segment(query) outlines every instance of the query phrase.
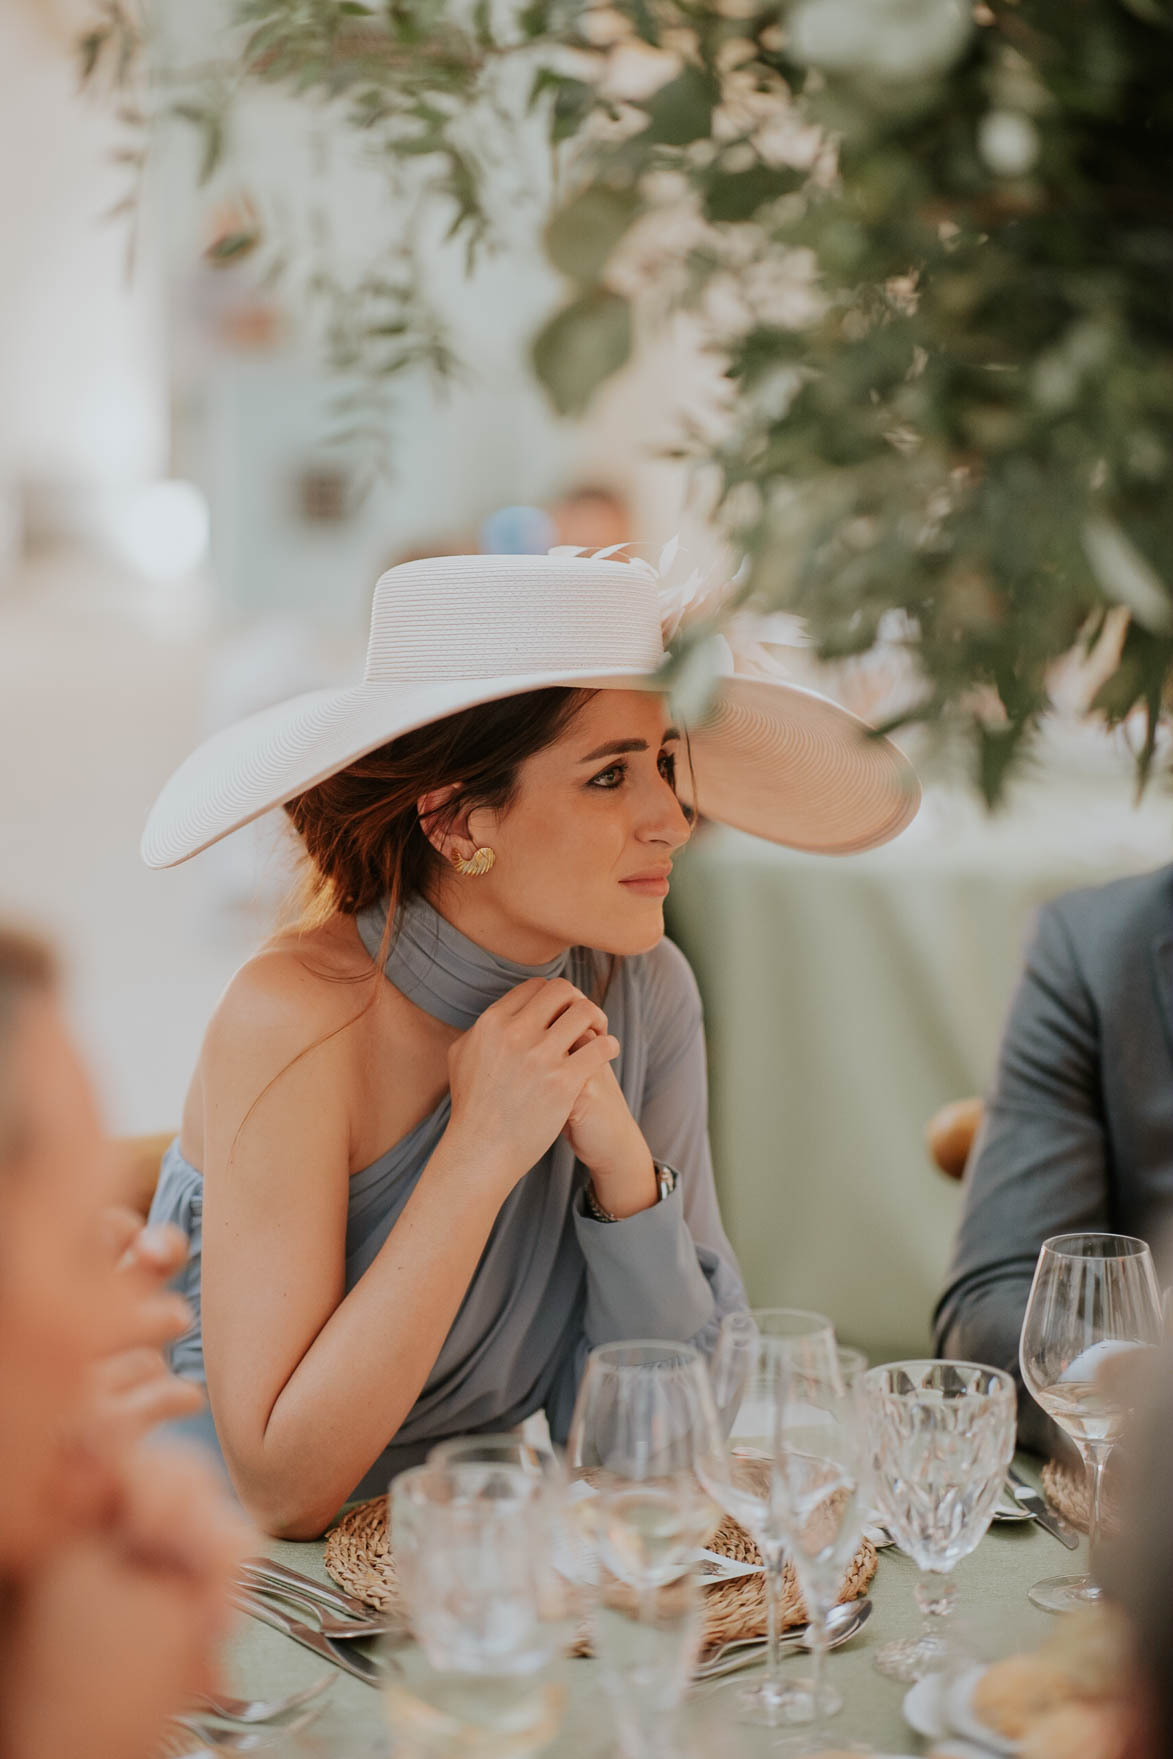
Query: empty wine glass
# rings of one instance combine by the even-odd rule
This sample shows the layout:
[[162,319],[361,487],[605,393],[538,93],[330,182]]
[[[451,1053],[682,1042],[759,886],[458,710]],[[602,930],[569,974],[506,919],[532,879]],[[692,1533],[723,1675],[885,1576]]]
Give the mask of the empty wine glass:
[[[589,1355],[566,1442],[574,1510],[597,1552],[596,1644],[609,1692],[621,1710],[620,1731],[629,1751],[656,1726],[653,1718],[636,1714],[636,1702],[655,1703],[662,1721],[655,1742],[666,1739],[670,1714],[684,1694],[699,1638],[700,1621],[689,1614],[691,1586],[675,1588],[693,1569],[698,1554],[720,1517],[697,1476],[696,1459],[715,1447],[719,1429],[704,1361],[691,1346],[659,1341],[637,1341],[598,1347]],[[615,1639],[616,1617],[629,1621],[627,1640]]]
[[[1079,1233],[1054,1237],[1043,1243],[1036,1268],[1020,1340],[1020,1367],[1028,1392],[1073,1440],[1085,1464],[1091,1510],[1090,1547],[1093,1558],[1100,1530],[1103,1471],[1128,1413],[1129,1401],[1118,1359],[1159,1346],[1163,1334],[1162,1303],[1150,1249],[1141,1239],[1106,1233]],[[1090,1575],[1047,1578],[1030,1589],[1029,1599],[1044,1610],[1061,1611],[1100,1598],[1100,1590]]]
[[704,1361],[691,1346],[659,1341],[636,1341],[599,1347],[590,1353],[572,1417],[567,1446],[568,1467],[589,1492],[576,1505],[585,1514],[606,1569],[638,1590],[666,1584],[693,1567],[697,1552],[717,1524],[718,1514],[696,1475],[696,1457],[711,1448],[717,1422]]
[[877,1507],[898,1546],[915,1561],[922,1573],[915,1595],[925,1623],[920,1637],[882,1645],[873,1659],[877,1670],[890,1677],[910,1683],[942,1665],[947,1650],[940,1623],[952,1610],[957,1592],[947,1577],[961,1559],[973,1550],[988,1529],[1015,1447],[1016,1388],[1009,1375],[987,1366],[947,1361],[911,1361],[880,1366],[868,1372],[863,1381],[866,1431]]
[[783,1680],[780,1626],[784,1589],[784,1549],[790,1536],[790,1508],[779,1463],[794,1390],[791,1362],[804,1363],[807,1375],[830,1386],[841,1386],[833,1325],[825,1316],[800,1310],[773,1309],[728,1314],[723,1321],[709,1367],[722,1428],[713,1450],[697,1463],[701,1479],[716,1502],[752,1535],[763,1561],[767,1610],[767,1666],[764,1680],[738,1691],[739,1717],[772,1728],[787,1722],[791,1705],[801,1715],[800,1695]]
[[[858,1364],[836,1352],[837,1375],[828,1378],[824,1361],[799,1351],[789,1364],[790,1389],[782,1419],[778,1472],[789,1553],[806,1607],[812,1663],[809,1679],[792,1686],[786,1709],[787,1721],[815,1724],[808,1744],[811,1751],[823,1750],[818,1731],[824,1719],[842,1709],[842,1697],[826,1683],[827,1622],[862,1536],[870,1491],[862,1418],[862,1388]],[[848,1384],[840,1378],[846,1367]]]

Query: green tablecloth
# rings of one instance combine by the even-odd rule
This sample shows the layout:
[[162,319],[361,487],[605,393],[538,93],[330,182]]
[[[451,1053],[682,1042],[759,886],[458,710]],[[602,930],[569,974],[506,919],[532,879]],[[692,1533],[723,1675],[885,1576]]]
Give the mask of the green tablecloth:
[[[866,1740],[883,1754],[920,1754],[925,1746],[910,1732],[900,1712],[905,1688],[876,1674],[870,1662],[876,1646],[895,1637],[916,1634],[920,1621],[913,1601],[916,1567],[893,1548],[882,1552],[870,1591],[875,1611],[859,1635],[828,1658],[829,1673],[845,1696],[845,1710],[827,1726],[831,1748],[840,1739]],[[993,1656],[1039,1641],[1051,1622],[1026,1602],[1027,1589],[1039,1577],[1084,1568],[1084,1553],[1069,1552],[1033,1523],[995,1526],[954,1574],[959,1591],[959,1617],[966,1621],[981,1652]],[[339,1673],[311,1743],[290,1747],[290,1759],[374,1759],[390,1750],[383,1728],[379,1693]],[[317,1678],[325,1664],[270,1629],[243,1618],[227,1657],[231,1691],[252,1695],[283,1693]],[[690,1759],[707,1759],[718,1754],[736,1759],[766,1759],[777,1737],[735,1723],[730,1703],[739,1683],[754,1678],[749,1670],[695,1689],[684,1717]],[[565,1664],[571,1697],[561,1732],[549,1752],[569,1759],[611,1759],[615,1749],[610,1717],[594,1661],[578,1660]],[[270,1552],[294,1567],[325,1579],[321,1544],[272,1543]],[[805,1657],[787,1659],[787,1668],[803,1669]]]
[[920,819],[894,844],[862,856],[838,859],[803,856],[737,833],[709,827],[681,858],[671,886],[670,930],[691,961],[704,999],[710,1058],[711,1132],[721,1209],[754,1305],[791,1305],[827,1312],[844,1342],[864,1347],[873,1362],[923,1354],[957,1216],[959,1189],[933,1169],[923,1145],[924,1124],[942,1104],[986,1089],[1033,913],[1041,902],[1067,889],[1156,865],[1173,853],[1173,808],[1159,792],[1135,815],[1123,779],[1111,791],[1050,787],[993,822],[951,796],[928,796]]

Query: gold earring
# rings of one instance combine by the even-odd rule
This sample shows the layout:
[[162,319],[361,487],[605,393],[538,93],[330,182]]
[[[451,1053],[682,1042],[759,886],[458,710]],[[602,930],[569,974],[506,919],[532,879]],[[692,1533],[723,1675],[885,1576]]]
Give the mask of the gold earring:
[[472,856],[467,858],[453,857],[453,865],[458,872],[467,876],[478,876],[488,872],[494,865],[496,858],[495,851],[488,847],[481,847],[476,849]]

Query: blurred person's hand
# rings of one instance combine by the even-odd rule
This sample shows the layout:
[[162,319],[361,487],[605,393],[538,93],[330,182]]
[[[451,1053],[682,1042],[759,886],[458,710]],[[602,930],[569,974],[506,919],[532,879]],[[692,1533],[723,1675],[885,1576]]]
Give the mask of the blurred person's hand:
[[172,1375],[163,1350],[190,1327],[192,1315],[186,1302],[166,1286],[186,1261],[188,1246],[182,1231],[170,1225],[144,1225],[135,1211],[115,1207],[103,1216],[104,1244],[116,1262],[117,1276],[131,1299],[125,1322],[126,1346],[99,1360],[91,1374],[89,1421],[93,1446],[120,1448],[135,1442],[158,1424],[193,1415],[203,1408],[204,1396],[198,1385]]
[[194,1415],[205,1405],[201,1388],[170,1373],[163,1349],[191,1325],[191,1313],[186,1301],[165,1286],[187,1258],[187,1242],[179,1230],[169,1226],[145,1226],[135,1211],[112,1207],[102,1214],[100,1249],[113,1274],[112,1290],[120,1310],[114,1349],[91,1363],[82,1400],[64,1426],[57,1468],[57,1494],[64,1517],[79,1526],[88,1525],[113,1494],[113,1481],[120,1458],[158,1424]]
[[58,1759],[67,1754],[85,1754],[88,1759],[146,1759],[157,1750],[167,1716],[216,1684],[217,1654],[231,1620],[229,1581],[256,1538],[198,1457],[164,1447],[139,1447],[123,1459],[115,1492],[95,1527],[60,1544],[14,1592],[8,1605],[0,1687],[0,1749],[8,1759]]

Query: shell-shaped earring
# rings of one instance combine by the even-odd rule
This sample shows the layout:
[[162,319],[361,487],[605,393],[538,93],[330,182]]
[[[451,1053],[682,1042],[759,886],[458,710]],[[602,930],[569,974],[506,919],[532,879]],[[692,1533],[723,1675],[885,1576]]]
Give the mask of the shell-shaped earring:
[[478,876],[488,872],[494,865],[496,858],[495,851],[488,847],[478,847],[469,858],[453,857],[453,866],[460,874],[468,876]]

